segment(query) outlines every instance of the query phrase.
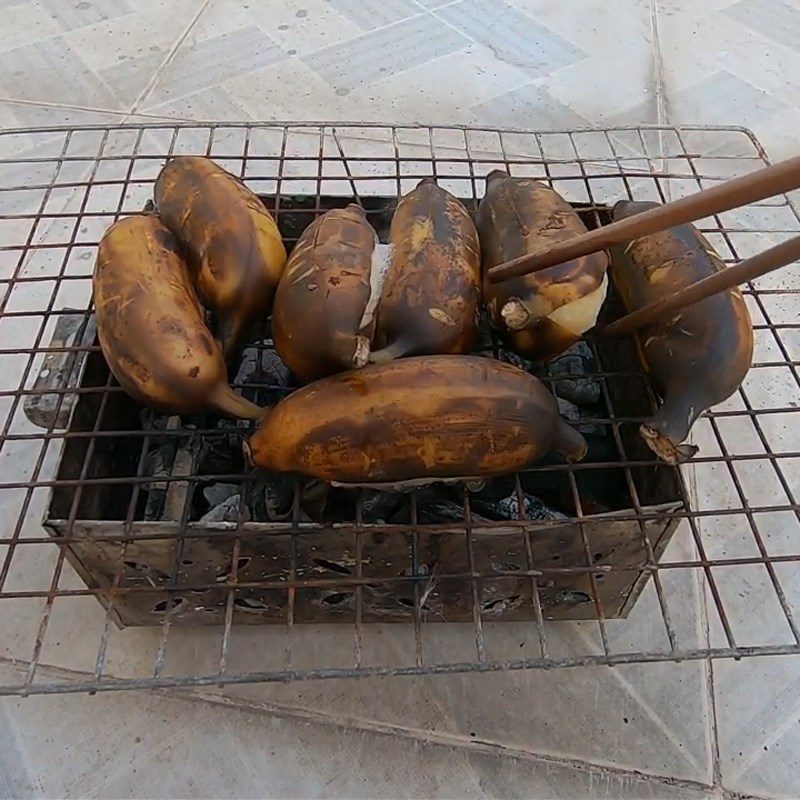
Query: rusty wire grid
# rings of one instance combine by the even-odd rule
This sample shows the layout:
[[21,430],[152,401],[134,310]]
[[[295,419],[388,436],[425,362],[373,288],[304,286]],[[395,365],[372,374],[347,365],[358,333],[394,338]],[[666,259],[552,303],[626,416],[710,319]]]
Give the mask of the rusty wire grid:
[[[609,222],[609,204],[620,198],[667,200],[757,168],[769,160],[754,136],[742,128],[657,127],[538,133],[459,128],[335,124],[224,124],[13,130],[0,134],[0,616],[2,658],[14,664],[20,681],[0,688],[3,695],[296,680],[312,678],[449,673],[800,653],[794,589],[800,580],[797,437],[800,337],[792,268],[743,288],[755,327],[755,362],[741,390],[696,424],[699,455],[681,471],[660,464],[635,435],[639,422],[654,410],[658,395],[637,360],[635,341],[590,341],[578,375],[543,366],[538,372],[562,401],[582,379],[596,394],[577,421],[594,446],[584,464],[545,463],[493,487],[451,487],[434,496],[422,488],[387,500],[374,492],[321,489],[298,479],[274,484],[236,459],[246,427],[209,415],[180,419],[137,408],[109,374],[95,338],[91,310],[91,277],[98,241],[112,220],[147,207],[158,171],[171,154],[207,154],[244,180],[271,207],[289,247],[314,216],[331,207],[358,201],[380,233],[398,197],[430,174],[474,210],[487,173],[498,168],[547,181],[575,205],[590,228]],[[800,231],[800,218],[786,197],[700,221],[698,225],[729,264]],[[247,396],[266,406],[292,390],[291,377],[277,369],[266,319],[234,381]],[[235,489],[234,518],[208,522],[205,491],[219,483]],[[748,604],[736,592],[746,583],[771,621],[759,639],[747,630]],[[484,355],[520,362],[488,336]],[[612,289],[603,312],[608,320],[622,311]],[[169,463],[159,471],[152,462],[166,453]]]

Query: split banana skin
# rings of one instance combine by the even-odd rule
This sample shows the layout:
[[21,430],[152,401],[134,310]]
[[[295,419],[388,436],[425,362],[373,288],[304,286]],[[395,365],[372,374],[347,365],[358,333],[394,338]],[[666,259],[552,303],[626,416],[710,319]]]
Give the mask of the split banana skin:
[[[493,359],[466,355],[474,348],[482,306],[507,347],[528,358],[542,361],[559,355],[594,326],[608,287],[608,256],[602,252],[496,285],[485,280],[490,267],[582,234],[585,228],[572,207],[552,189],[530,178],[514,178],[501,171],[491,172],[474,221],[463,203],[427,178],[399,201],[391,224],[389,246],[380,244],[363,208],[355,205],[322,213],[301,235],[289,259],[276,223],[264,205],[240,180],[203,156],[170,159],[155,182],[156,213],[128,217],[111,226],[101,241],[93,281],[99,341],[111,371],[125,391],[142,404],[176,414],[211,412],[260,422],[244,449],[251,465],[347,485],[412,485],[438,480],[467,480],[511,473],[529,467],[551,452],[573,461],[586,456],[586,440],[562,420],[552,394],[530,373]],[[696,452],[685,441],[697,416],[736,391],[751,364],[753,344],[752,326],[741,293],[734,289],[704,300],[639,337],[639,352],[665,399],[657,413],[640,428],[643,439],[665,462],[680,463]],[[682,226],[635,241],[612,252],[612,277],[628,311],[634,310],[722,268],[720,258],[692,226]],[[229,387],[226,363],[234,362],[254,323],[271,314],[275,349],[295,376],[307,385],[270,408],[258,408]],[[651,204],[623,202],[613,208],[617,219],[646,210]],[[204,306],[213,312],[215,324],[208,328]]]

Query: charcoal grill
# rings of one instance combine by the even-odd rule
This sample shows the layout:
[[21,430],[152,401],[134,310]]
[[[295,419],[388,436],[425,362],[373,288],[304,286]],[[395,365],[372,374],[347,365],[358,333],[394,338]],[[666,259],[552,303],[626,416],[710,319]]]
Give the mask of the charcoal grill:
[[[225,123],[10,131],[0,135],[0,384],[0,501],[5,522],[0,540],[0,606],[9,635],[3,656],[16,664],[21,678],[0,693],[21,694],[346,677],[541,668],[790,653],[800,653],[800,637],[786,585],[796,578],[798,509],[794,497],[792,422],[796,419],[798,325],[791,304],[797,289],[783,272],[745,288],[756,329],[756,360],[743,390],[697,424],[700,454],[682,471],[659,463],[636,435],[637,424],[654,410],[658,397],[639,364],[634,341],[591,341],[580,379],[592,381],[598,394],[579,420],[596,446],[583,464],[545,463],[496,485],[421,489],[399,495],[379,518],[366,509],[374,493],[315,488],[296,478],[284,487],[284,510],[261,517],[253,510],[265,491],[263,477],[244,469],[238,445],[245,428],[209,415],[183,420],[140,409],[116,385],[97,346],[91,314],[90,281],[98,239],[113,219],[145,209],[163,160],[178,153],[206,153],[247,182],[272,210],[289,247],[316,214],[357,201],[384,237],[395,199],[429,174],[475,209],[487,173],[497,168],[547,181],[573,203],[590,228],[608,222],[608,204],[622,197],[663,201],[762,166],[768,158],[754,136],[744,129],[654,127],[542,133],[459,128],[305,124],[235,125]],[[800,220],[786,197],[701,222],[700,227],[729,263],[798,232]],[[739,640],[724,577],[734,568],[756,570],[786,627],[781,638],[755,645]],[[292,390],[292,383],[264,366],[274,364],[267,318],[253,331],[248,356],[256,366],[236,386],[263,405]],[[240,499],[231,518],[208,522],[204,490],[218,484],[233,486]],[[706,592],[712,631],[702,637],[682,618],[688,592]],[[726,555],[713,536],[739,528],[752,540],[752,555]],[[585,648],[564,648],[558,632],[570,620],[583,620]],[[387,625],[407,632],[407,649],[387,654],[379,639]],[[90,644],[79,656],[58,654],[66,629]],[[518,513],[494,518],[484,510],[499,498],[516,500]],[[515,360],[488,332],[479,351],[487,357]],[[565,375],[552,367],[541,374],[557,396],[565,394]],[[532,518],[519,510],[530,495],[543,498],[547,514]],[[602,314],[609,320],[621,312],[613,287]],[[168,452],[167,467],[153,472],[153,455]],[[514,653],[522,631],[530,649]],[[677,528],[684,549],[669,548]],[[119,654],[137,651],[137,667]]]

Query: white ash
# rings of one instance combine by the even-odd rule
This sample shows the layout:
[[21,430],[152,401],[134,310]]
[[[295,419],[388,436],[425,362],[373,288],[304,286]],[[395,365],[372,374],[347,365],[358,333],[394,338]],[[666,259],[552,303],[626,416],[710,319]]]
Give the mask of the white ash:
[[204,497],[211,507],[217,506],[235,494],[239,493],[239,486],[235,484],[223,483],[216,483],[212,485],[204,487],[203,492]]
[[497,500],[487,500],[476,497],[472,500],[473,507],[489,517],[498,520],[512,520],[523,519],[531,521],[553,521],[567,519],[566,515],[548,506],[536,496],[528,494],[523,495],[523,512],[520,516],[520,505],[518,496],[516,491],[507,497]]
[[[239,518],[241,499],[241,494],[236,494],[229,497],[224,501],[218,505],[212,508],[200,518],[199,522],[203,523],[218,522],[237,522]],[[242,510],[242,519],[245,523],[250,520],[250,514],[246,507]]]

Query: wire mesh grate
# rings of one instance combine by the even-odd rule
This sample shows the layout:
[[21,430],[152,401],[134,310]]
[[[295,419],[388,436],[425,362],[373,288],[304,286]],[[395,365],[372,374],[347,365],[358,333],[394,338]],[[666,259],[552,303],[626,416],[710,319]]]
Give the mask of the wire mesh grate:
[[[1,658],[14,665],[20,681],[0,687],[0,693],[17,694],[559,667],[800,653],[796,603],[799,584],[797,395],[800,337],[794,300],[800,286],[791,267],[743,289],[755,325],[755,364],[739,392],[701,419],[693,432],[700,454],[680,472],[659,463],[635,436],[638,423],[654,409],[658,397],[636,359],[635,342],[589,341],[579,375],[545,367],[540,375],[569,410],[579,380],[597,393],[577,421],[596,446],[585,464],[542,464],[495,487],[450,487],[436,494],[423,488],[388,498],[377,492],[321,489],[297,478],[271,484],[235,459],[245,427],[209,415],[181,419],[140,409],[117,387],[97,347],[91,311],[91,274],[99,239],[112,220],[145,209],[164,159],[179,153],[208,154],[265,198],[290,246],[316,214],[355,200],[379,232],[387,227],[396,198],[430,175],[474,210],[487,174],[497,168],[547,181],[576,206],[589,228],[609,221],[609,204],[623,197],[666,201],[767,164],[767,156],[752,134],[743,129],[654,127],[541,133],[461,128],[335,124],[240,125],[227,123],[7,131],[0,134],[0,503],[0,601],[4,631]],[[697,224],[728,264],[797,233],[800,219],[786,197],[779,197]],[[274,356],[266,320],[258,338],[249,343],[233,385],[260,404],[271,404],[294,388]],[[518,358],[490,336],[481,345],[486,355],[519,363]],[[220,490],[237,501],[211,520]],[[604,314],[619,313],[612,295]]]

